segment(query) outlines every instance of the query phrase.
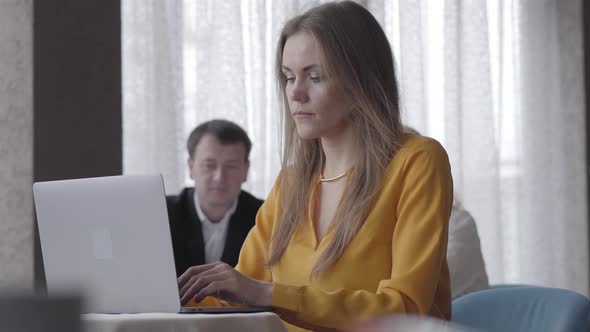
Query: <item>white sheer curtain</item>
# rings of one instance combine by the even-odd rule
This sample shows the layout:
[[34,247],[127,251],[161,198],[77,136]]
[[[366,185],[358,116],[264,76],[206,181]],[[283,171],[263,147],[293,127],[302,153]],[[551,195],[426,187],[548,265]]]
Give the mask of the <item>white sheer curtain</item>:
[[[450,155],[457,196],[476,218],[491,283],[527,283],[569,288],[587,294],[589,264],[587,195],[585,165],[585,114],[583,79],[582,2],[578,0],[474,0],[470,1],[452,0],[365,0],[360,2],[373,12],[389,36],[398,64],[405,122],[442,142]],[[277,126],[277,111],[273,73],[274,49],[278,31],[285,20],[318,1],[245,0],[241,1],[185,0],[123,0],[124,173],[160,172],[164,174],[168,193],[174,193],[187,184],[185,138],[195,125],[211,118],[227,118],[243,126],[253,141],[250,178],[244,187],[262,198],[266,196],[278,171],[280,147]]]

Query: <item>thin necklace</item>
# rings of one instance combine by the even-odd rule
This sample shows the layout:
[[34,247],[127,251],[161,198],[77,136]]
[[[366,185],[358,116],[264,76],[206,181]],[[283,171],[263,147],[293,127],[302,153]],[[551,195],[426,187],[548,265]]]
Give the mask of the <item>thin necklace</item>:
[[330,182],[335,181],[341,178],[342,178],[348,174],[348,172],[347,171],[343,173],[334,177],[330,178],[325,178],[321,177],[319,181],[322,182]]

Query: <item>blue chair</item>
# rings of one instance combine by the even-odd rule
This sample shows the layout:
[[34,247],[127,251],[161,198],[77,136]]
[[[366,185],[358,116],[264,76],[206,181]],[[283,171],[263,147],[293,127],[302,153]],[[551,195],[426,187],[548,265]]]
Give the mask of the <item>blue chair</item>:
[[537,287],[537,286],[525,284],[492,284],[488,287],[491,289],[492,288],[503,288],[520,287]]
[[581,294],[564,289],[527,286],[525,287],[502,287],[489,289],[468,294],[453,301],[452,306],[452,321],[457,324],[488,332],[546,332],[579,332],[590,331],[590,300]]

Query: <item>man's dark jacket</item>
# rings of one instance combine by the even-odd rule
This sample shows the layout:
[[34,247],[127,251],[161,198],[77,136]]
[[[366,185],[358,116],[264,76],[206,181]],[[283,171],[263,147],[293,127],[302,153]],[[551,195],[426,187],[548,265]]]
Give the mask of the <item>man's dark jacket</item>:
[[[179,195],[166,197],[176,270],[178,276],[185,272],[190,266],[205,264],[205,253],[201,222],[196,211],[194,196],[194,188],[184,188]],[[254,225],[257,212],[263,202],[245,191],[241,191],[236,209],[230,219],[221,261],[233,266],[237,265],[240,250],[245,239],[250,230]]]

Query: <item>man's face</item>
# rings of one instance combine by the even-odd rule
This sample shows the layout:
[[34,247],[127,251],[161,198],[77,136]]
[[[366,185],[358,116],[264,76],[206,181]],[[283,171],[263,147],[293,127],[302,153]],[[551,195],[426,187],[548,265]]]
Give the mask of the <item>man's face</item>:
[[200,206],[204,209],[211,208],[229,208],[236,200],[241,190],[242,183],[246,180],[249,164],[245,157],[246,152],[244,143],[239,142],[227,144],[222,144],[213,134],[205,134],[195,148],[193,159],[188,160],[189,171],[195,184],[195,189]]

